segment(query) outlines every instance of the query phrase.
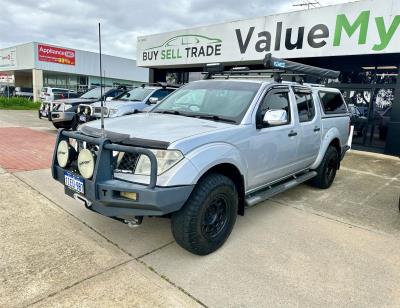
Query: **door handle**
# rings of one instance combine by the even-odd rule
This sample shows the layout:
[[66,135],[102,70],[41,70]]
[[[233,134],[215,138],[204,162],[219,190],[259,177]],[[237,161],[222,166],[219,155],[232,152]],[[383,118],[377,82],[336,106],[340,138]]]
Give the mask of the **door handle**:
[[297,136],[297,132],[293,131],[290,131],[288,135],[290,137],[292,137]]
[[319,127],[315,127],[314,130],[314,132],[317,132],[321,130]]

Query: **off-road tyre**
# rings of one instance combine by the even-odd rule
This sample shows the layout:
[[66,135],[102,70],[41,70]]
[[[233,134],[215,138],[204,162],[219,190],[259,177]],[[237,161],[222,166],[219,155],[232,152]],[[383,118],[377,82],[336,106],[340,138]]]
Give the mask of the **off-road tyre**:
[[172,215],[171,227],[174,238],[179,245],[190,252],[197,255],[206,255],[215,251],[222,246],[229,236],[232,230],[236,220],[238,208],[238,193],[232,180],[225,176],[217,173],[211,173],[201,178],[196,185],[189,198],[181,210]]
[[78,116],[76,114],[71,122],[70,127],[71,130],[76,131],[79,124]]
[[53,125],[56,129],[65,128],[65,125],[60,123],[57,123],[53,122]]
[[329,146],[325,154],[323,159],[320,164],[316,170],[317,174],[315,177],[310,180],[310,184],[315,187],[323,189],[329,188],[332,184],[335,178],[339,163],[339,156],[338,152],[335,147]]

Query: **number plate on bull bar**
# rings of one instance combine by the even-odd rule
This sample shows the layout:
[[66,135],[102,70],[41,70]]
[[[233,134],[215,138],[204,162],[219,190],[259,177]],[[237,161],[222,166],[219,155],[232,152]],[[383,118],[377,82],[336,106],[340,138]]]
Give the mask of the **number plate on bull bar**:
[[67,171],[64,171],[64,183],[66,187],[72,190],[81,194],[84,194],[84,179],[79,176],[73,174]]

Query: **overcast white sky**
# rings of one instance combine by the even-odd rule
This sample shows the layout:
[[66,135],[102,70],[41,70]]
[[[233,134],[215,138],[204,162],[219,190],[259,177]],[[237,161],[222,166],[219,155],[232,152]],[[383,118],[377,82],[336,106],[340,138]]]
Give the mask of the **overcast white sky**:
[[[222,22],[234,19],[241,19],[280,13],[300,9],[291,6],[304,0],[176,0],[172,1],[160,0],[149,0],[145,1],[133,0],[40,0],[0,0],[1,15],[0,24],[0,48],[28,42],[35,41],[92,51],[97,51],[97,23],[102,22],[102,39],[104,53],[129,58],[136,58],[136,36],[157,33]],[[348,0],[319,0],[322,6],[340,3],[352,2]]]

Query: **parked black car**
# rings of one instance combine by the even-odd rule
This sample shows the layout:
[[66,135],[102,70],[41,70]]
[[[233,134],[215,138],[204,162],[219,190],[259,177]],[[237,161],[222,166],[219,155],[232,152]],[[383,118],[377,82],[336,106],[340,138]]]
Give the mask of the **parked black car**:
[[12,86],[5,85],[0,88],[0,96],[9,97],[11,97],[15,95],[15,88],[16,87]]

